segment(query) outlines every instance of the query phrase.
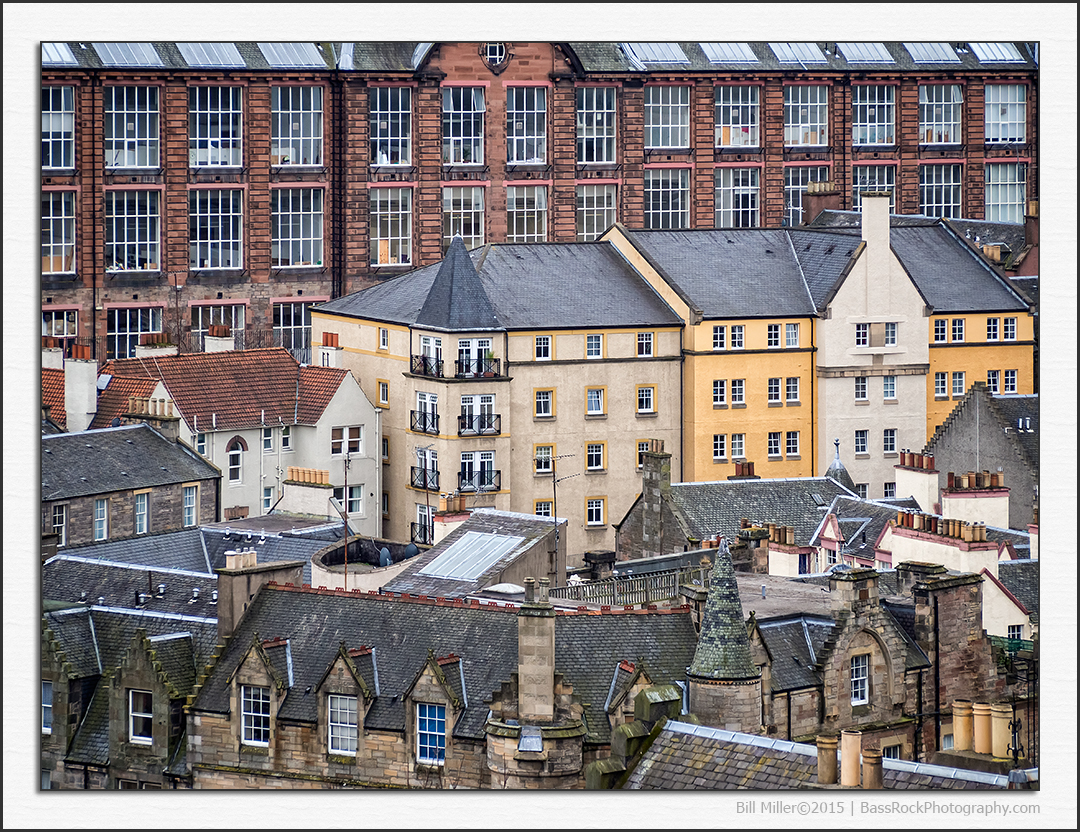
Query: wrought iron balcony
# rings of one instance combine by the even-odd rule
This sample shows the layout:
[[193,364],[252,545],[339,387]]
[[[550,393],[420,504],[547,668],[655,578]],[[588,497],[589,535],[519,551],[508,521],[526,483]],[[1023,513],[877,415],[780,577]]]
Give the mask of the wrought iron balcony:
[[412,466],[410,469],[410,480],[412,487],[432,491],[439,491],[439,471],[436,469],[431,469]]
[[465,471],[459,471],[459,491],[496,491],[501,489],[501,470],[482,469],[469,472]]
[[411,413],[411,430],[427,434],[438,435],[439,431],[439,418],[437,413],[429,411],[418,411],[414,410],[409,412]]
[[425,523],[416,523],[414,522],[410,524],[410,534],[411,542],[422,545],[431,545],[433,538],[433,525]]
[[416,375],[438,378],[443,377],[443,361],[427,355],[411,355],[411,372]]
[[499,435],[501,431],[501,414],[484,414],[463,414],[458,417],[458,436],[484,435]]
[[455,361],[455,378],[492,378],[500,376],[501,359],[491,358],[475,358]]

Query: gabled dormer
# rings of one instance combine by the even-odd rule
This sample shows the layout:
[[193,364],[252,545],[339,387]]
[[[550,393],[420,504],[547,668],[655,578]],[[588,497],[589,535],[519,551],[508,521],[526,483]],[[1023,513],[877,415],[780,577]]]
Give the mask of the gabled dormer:
[[[256,632],[245,655],[227,681],[229,690],[232,727],[241,765],[271,767],[275,752],[276,716],[290,688],[291,645],[283,639],[263,641]],[[274,657],[281,664],[277,665],[270,655],[270,650],[281,654]]]
[[328,762],[354,766],[365,750],[364,725],[365,718],[378,693],[378,676],[373,647],[348,648],[343,640],[315,688],[317,698],[318,734],[324,744]]
[[433,778],[442,778],[454,757],[453,736],[454,726],[467,707],[468,697],[464,677],[463,658],[452,653],[441,658],[429,649],[428,655],[402,696],[405,713],[405,733],[408,758],[413,775],[429,785]]
[[619,661],[614,670],[605,709],[613,729],[634,719],[635,699],[638,693],[654,684],[640,658],[637,663],[626,660]]

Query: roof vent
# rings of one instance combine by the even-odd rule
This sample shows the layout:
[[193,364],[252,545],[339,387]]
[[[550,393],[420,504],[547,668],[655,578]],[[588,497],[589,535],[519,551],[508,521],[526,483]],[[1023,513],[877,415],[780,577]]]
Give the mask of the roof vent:
[[212,592],[212,594],[211,599],[214,604],[218,601],[218,592],[215,588]]
[[192,595],[193,599],[198,599],[200,593],[200,589],[198,587],[194,587],[193,589],[192,587]]
[[159,597],[165,595],[166,584],[160,583],[157,588],[157,593]]
[[98,599],[98,604],[100,605],[104,605],[105,600],[104,596],[99,596]]

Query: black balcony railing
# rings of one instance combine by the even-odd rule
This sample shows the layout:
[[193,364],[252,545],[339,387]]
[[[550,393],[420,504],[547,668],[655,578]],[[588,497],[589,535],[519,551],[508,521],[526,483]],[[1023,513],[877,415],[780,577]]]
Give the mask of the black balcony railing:
[[425,355],[411,355],[411,373],[418,375],[439,378],[443,377],[443,361],[434,357]]
[[463,414],[458,417],[458,436],[481,435],[499,435],[501,431],[501,415],[497,414]]
[[483,469],[476,471],[459,471],[459,491],[495,491],[500,490],[501,474],[500,470]]
[[433,538],[433,526],[426,523],[414,523],[410,523],[411,529],[410,537],[413,543],[424,545],[431,545]]
[[410,478],[412,487],[422,489],[433,491],[439,491],[439,471],[436,469],[430,469],[413,466],[410,469]]
[[500,376],[500,360],[495,358],[473,358],[455,361],[455,378],[491,378]]
[[436,435],[439,433],[439,418],[437,412],[425,411],[414,411],[411,411],[411,430],[418,432]]

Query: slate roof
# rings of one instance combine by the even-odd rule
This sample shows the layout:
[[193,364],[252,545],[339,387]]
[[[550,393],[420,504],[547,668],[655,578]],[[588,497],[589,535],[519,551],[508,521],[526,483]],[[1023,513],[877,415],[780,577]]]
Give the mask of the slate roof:
[[[289,639],[295,680],[281,708],[297,720],[316,721],[316,698],[312,691],[344,641],[347,648],[372,647],[381,689],[365,721],[372,729],[402,731],[406,717],[402,697],[431,652],[439,658],[453,653],[461,657],[469,705],[453,729],[454,736],[482,739],[491,694],[517,670],[518,625],[515,610],[493,603],[416,601],[382,595],[356,594],[267,585],[258,593],[195,703],[195,709],[221,713],[228,712],[227,678],[252,645],[253,637]],[[556,667],[586,704],[588,740],[607,743],[611,733],[603,707],[610,688],[612,667],[623,658],[644,662],[654,683],[666,683],[682,678],[697,639],[687,609],[672,612],[578,613],[556,615]]]
[[1039,560],[1022,559],[1008,561],[999,561],[998,566],[998,579],[1029,611],[1032,622],[1037,624],[1039,619],[1040,584],[1039,579]]
[[[188,70],[192,69],[205,72],[210,70],[202,66],[189,66],[175,42],[150,42],[161,62],[162,67],[142,67],[151,70]],[[240,69],[282,71],[271,66],[256,42],[233,42],[244,64]],[[66,42],[77,62],[72,68],[106,68],[93,43],[87,42]],[[338,57],[329,49],[329,44],[315,44],[326,64],[325,69],[333,69]],[[60,65],[46,65],[48,69],[61,68]],[[125,67],[125,69],[138,69],[141,67]]]
[[192,353],[152,358],[117,359],[106,363],[101,372],[116,377],[158,379],[164,383],[179,413],[191,429],[209,430],[216,420],[217,429],[237,429],[266,424],[316,424],[349,372],[343,369],[300,365],[287,349],[276,347],[252,350]]
[[[472,250],[466,259],[456,243],[443,261],[321,305],[317,309],[329,313],[432,329],[501,330],[557,329],[586,327],[681,326],[683,322],[609,243],[539,243],[535,244],[493,244]],[[463,308],[439,310],[433,298],[444,304],[451,299]],[[568,303],[573,297],[588,297],[589,303]],[[453,287],[473,287],[469,297]],[[477,273],[476,282],[467,274],[470,263]],[[488,306],[493,310],[494,320],[486,321]],[[477,293],[482,289],[486,302]]]
[[[678,722],[668,721],[631,773],[623,789],[749,789],[768,790],[817,788],[817,750],[815,746]],[[884,789],[1006,789],[1009,783],[1006,776],[884,758],[882,762]]]
[[[829,506],[827,513],[837,517],[839,527],[845,541],[844,553],[871,560],[875,560],[875,544],[890,520],[896,520],[898,505],[894,502],[887,503],[842,495],[837,495]],[[811,545],[819,545],[821,528],[811,539]]]
[[[1037,477],[1039,469],[1039,401],[1039,394],[1024,395],[1011,394],[1007,395],[994,395],[989,398],[997,411],[1003,428],[1008,425],[1011,434],[1020,445],[1027,464]],[[1020,419],[1024,420],[1024,431],[1018,431],[1017,426]]]
[[178,483],[220,478],[220,471],[185,446],[167,439],[145,423],[101,430],[41,436],[42,502]]
[[725,545],[719,549],[714,561],[706,603],[702,618],[696,650],[688,674],[692,676],[721,680],[759,679],[760,671],[752,657],[736,579],[730,556]]
[[[478,509],[468,519],[430,549],[411,559],[405,569],[382,588],[386,592],[450,598],[462,598],[489,585],[497,582],[502,572],[531,549],[542,538],[552,531],[552,522],[532,515],[488,509]],[[460,580],[419,573],[469,532],[492,534],[523,538],[473,580]]]
[[773,691],[789,691],[819,686],[822,677],[814,668],[835,623],[831,617],[800,614],[795,616],[757,621],[758,631],[771,657],[771,678]]
[[[689,529],[690,536],[705,539],[718,533],[732,540],[737,536],[742,517],[758,524],[774,523],[795,528],[795,545],[808,546],[830,503],[838,495],[857,496],[829,477],[808,477],[725,481],[694,483],[673,483],[670,491],[672,503],[683,516]],[[814,500],[815,493],[822,498],[822,506]]]
[[50,407],[49,417],[59,428],[66,429],[65,375],[63,369],[42,367],[41,371],[42,389],[41,393],[42,405]]

